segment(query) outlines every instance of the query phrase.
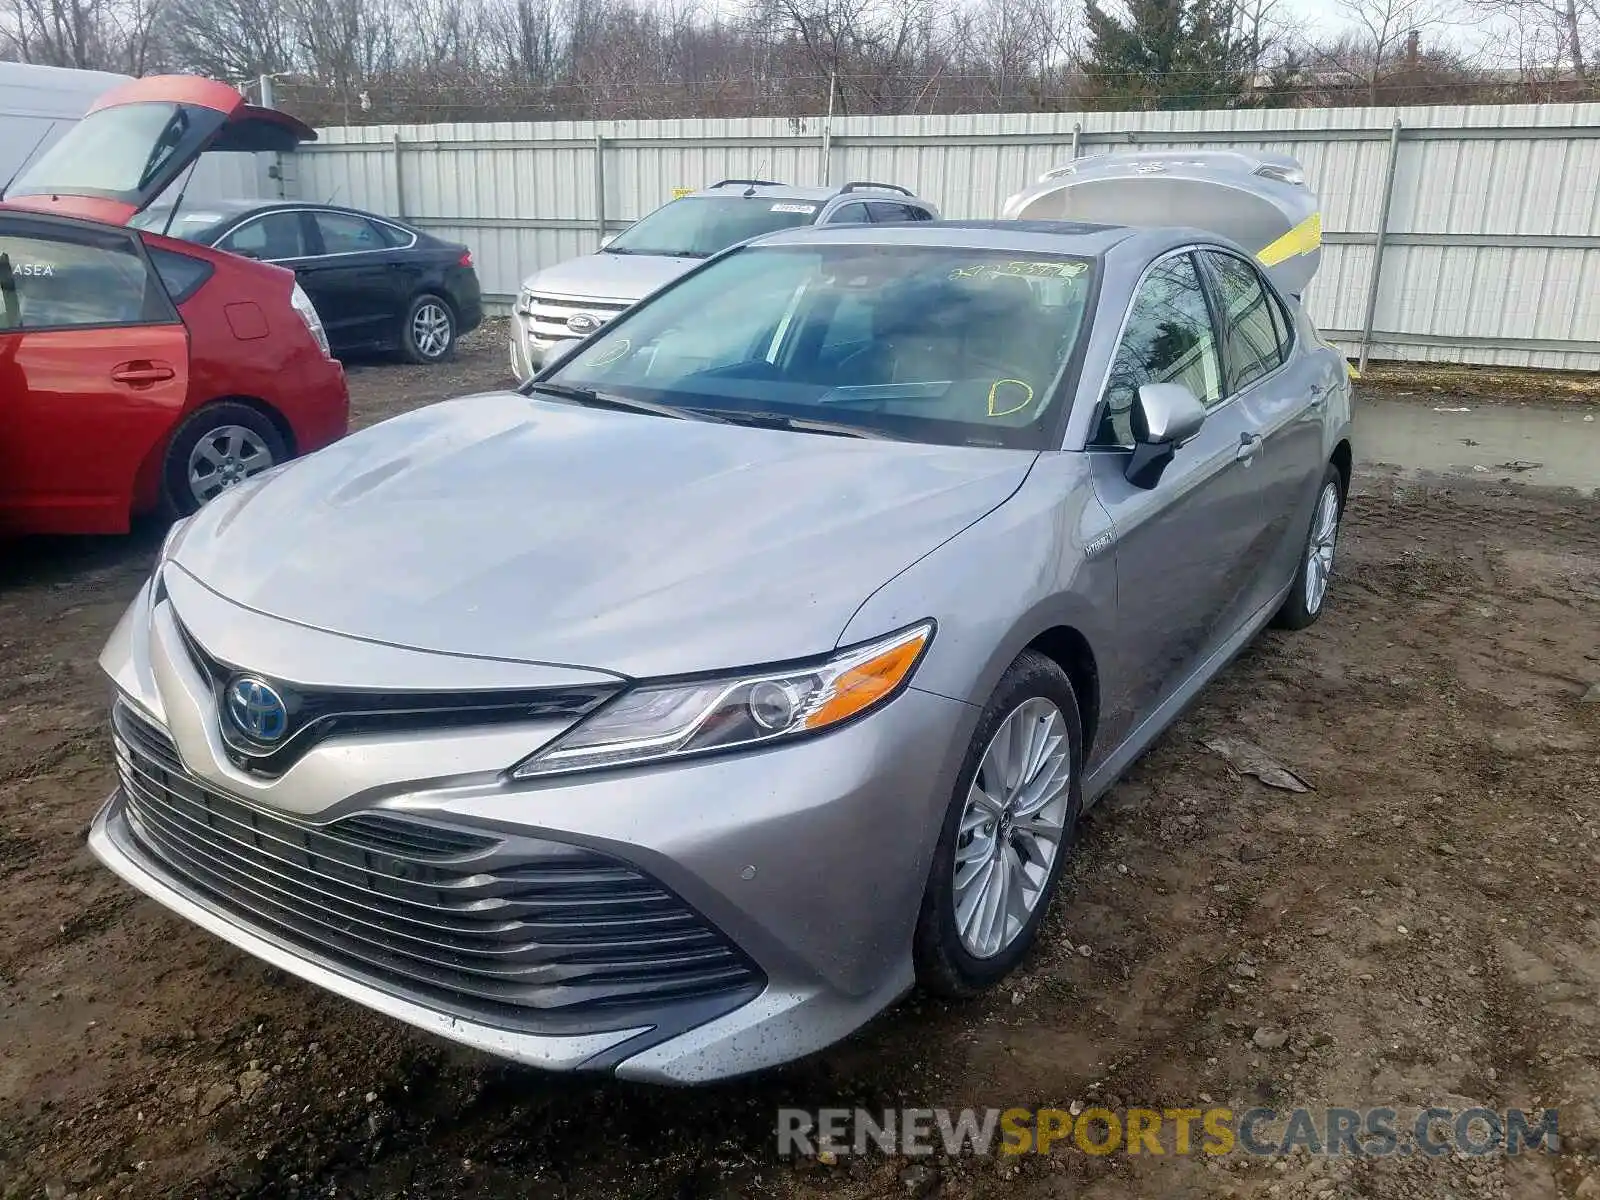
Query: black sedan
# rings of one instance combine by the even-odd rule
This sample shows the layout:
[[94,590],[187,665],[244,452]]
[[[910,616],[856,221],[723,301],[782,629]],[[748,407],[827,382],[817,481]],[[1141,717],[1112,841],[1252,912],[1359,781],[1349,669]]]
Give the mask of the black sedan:
[[395,219],[330,205],[247,201],[182,201],[174,218],[170,207],[152,207],[135,220],[139,226],[292,269],[322,318],[335,355],[369,351],[398,351],[413,362],[428,364],[448,358],[458,338],[478,326],[482,319],[480,288],[468,247],[442,240]]

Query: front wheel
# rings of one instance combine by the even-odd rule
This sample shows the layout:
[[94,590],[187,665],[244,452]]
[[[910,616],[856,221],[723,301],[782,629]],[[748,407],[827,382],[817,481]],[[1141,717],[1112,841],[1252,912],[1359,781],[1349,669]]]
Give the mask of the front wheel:
[[424,294],[414,299],[408,308],[401,333],[401,350],[410,362],[426,365],[443,361],[454,352],[456,341],[455,317],[448,303],[436,295]]
[[1324,475],[1294,582],[1273,622],[1278,627],[1293,630],[1303,629],[1314,623],[1322,612],[1332,571],[1343,509],[1343,479],[1337,468],[1329,463]]
[[979,720],[942,828],[917,925],[914,948],[918,979],[932,993],[952,997],[968,996],[1001,980],[1018,965],[1030,947],[1055,890],[1074,836],[1081,807],[1082,726],[1072,682],[1056,662],[1036,652],[1026,650],[1007,670]]

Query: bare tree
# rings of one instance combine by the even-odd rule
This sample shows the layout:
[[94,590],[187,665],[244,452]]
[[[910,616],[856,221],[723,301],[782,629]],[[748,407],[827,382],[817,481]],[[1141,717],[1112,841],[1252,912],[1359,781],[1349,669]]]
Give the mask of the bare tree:
[[12,0],[7,36],[13,56],[23,61],[81,69],[97,69],[138,74],[161,64],[156,34],[163,0]]
[[1600,9],[1592,0],[1471,0],[1471,9],[1476,15],[1498,20],[1515,38],[1524,69],[1559,72],[1563,62],[1569,65],[1575,82],[1581,85],[1587,82],[1589,63],[1584,44],[1599,37]]
[[1453,23],[1455,14],[1448,0],[1335,0],[1338,6],[1353,25],[1356,36],[1341,47],[1341,67],[1359,74],[1368,91],[1367,102],[1375,105],[1383,72],[1411,38]]
[[185,68],[219,79],[241,81],[286,71],[295,65],[295,34],[286,0],[173,0],[164,24],[175,61]]

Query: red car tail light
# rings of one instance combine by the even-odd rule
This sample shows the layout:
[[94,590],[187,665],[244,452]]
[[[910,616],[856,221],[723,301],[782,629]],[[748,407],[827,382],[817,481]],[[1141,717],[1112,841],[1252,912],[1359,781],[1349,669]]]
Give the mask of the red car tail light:
[[462,267],[469,268],[473,267],[473,258],[470,250],[465,250],[459,260],[458,265]]

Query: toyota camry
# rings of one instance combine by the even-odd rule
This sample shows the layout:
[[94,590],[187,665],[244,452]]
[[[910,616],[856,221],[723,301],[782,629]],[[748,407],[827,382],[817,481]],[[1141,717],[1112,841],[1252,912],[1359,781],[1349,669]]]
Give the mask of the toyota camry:
[[957,997],[997,984],[1031,949],[1069,856],[1080,815],[1265,624],[1304,628],[1323,612],[1352,462],[1347,368],[1255,247],[1201,229],[1004,221],[786,230],[724,252],[579,343],[564,345],[523,388],[424,407],[231,488],[171,532],[154,573],[104,650],[120,784],[92,827],[92,848],[121,877],[181,915],[276,966],[412,1025],[522,1063],[660,1082],[706,1081],[763,1068],[828,1046],[915,986]]

